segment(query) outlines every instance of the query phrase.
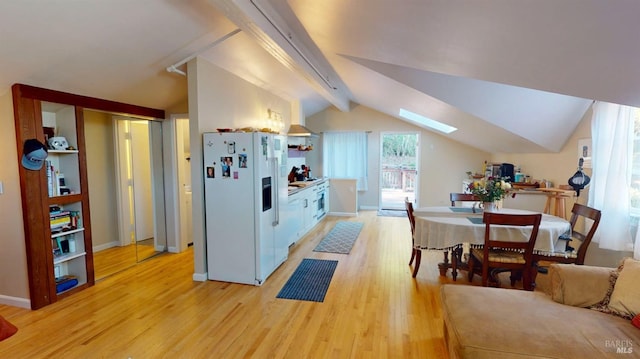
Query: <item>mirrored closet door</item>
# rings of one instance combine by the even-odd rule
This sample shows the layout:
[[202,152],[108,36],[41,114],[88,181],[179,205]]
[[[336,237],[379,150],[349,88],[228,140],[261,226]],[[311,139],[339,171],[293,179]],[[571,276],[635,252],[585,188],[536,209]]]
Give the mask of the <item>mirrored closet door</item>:
[[89,128],[88,138],[92,140],[88,156],[90,179],[90,196],[92,212],[99,212],[93,216],[101,227],[94,242],[95,266],[96,281],[131,266],[167,250],[165,227],[164,199],[162,169],[162,143],[161,122],[131,117],[116,116],[112,114],[85,110],[86,123]]

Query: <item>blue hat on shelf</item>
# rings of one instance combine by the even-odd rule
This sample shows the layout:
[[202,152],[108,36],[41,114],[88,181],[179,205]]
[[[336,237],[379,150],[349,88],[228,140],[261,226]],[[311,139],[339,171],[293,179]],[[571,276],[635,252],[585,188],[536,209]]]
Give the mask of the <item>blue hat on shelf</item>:
[[27,139],[24,144],[23,151],[22,161],[21,162],[23,167],[27,169],[36,171],[41,169],[48,154],[46,146],[36,139]]

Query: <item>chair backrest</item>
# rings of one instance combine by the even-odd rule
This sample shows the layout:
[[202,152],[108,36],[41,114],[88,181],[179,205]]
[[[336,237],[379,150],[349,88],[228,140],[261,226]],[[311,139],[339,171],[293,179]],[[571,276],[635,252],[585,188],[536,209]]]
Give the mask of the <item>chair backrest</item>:
[[[535,244],[542,216],[541,214],[508,214],[492,212],[484,212],[483,216],[483,220],[485,224],[485,242],[484,240],[485,255],[484,262],[487,262],[488,249],[494,248],[498,248],[523,251],[525,262],[529,265],[532,261],[533,249]],[[491,226],[497,225],[520,226],[531,226],[532,228],[528,242],[505,241],[498,239],[492,239],[491,234]]]
[[478,202],[479,200],[474,194],[460,193],[450,193],[450,197],[451,205],[453,208],[456,204],[456,202]]
[[[583,264],[588,247],[598,227],[601,217],[601,211],[581,204],[575,203],[572,209],[572,213],[570,221],[571,227],[571,237],[580,240],[581,242],[577,252],[576,264]],[[588,229],[588,221],[584,221],[584,231],[581,232],[576,229],[576,224],[580,217],[592,220],[591,226]]]
[[408,218],[409,218],[411,228],[412,238],[414,237],[415,231],[415,219],[414,214],[413,205],[409,200],[408,198],[405,198],[405,206]]

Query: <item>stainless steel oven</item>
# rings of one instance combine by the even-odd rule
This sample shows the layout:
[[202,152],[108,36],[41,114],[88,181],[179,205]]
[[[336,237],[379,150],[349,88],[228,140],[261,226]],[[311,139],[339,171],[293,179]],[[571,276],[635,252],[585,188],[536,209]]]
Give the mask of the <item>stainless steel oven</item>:
[[326,213],[326,197],[327,195],[326,184],[324,183],[318,185],[317,198],[317,218],[319,219],[323,217]]

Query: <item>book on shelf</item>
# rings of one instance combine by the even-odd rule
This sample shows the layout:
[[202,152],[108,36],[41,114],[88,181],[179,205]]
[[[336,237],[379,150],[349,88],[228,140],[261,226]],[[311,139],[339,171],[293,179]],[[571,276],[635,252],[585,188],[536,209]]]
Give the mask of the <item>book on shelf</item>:
[[64,232],[78,229],[82,228],[81,218],[80,211],[69,210],[65,210],[62,206],[53,204],[49,206],[50,223],[51,233],[54,234],[59,234],[60,232]]
[[52,231],[54,231],[58,229],[62,229],[62,227],[69,226],[70,226],[72,221],[71,217],[71,213],[68,211],[61,211],[60,213],[50,214],[50,226]]
[[81,220],[80,211],[72,211],[70,212],[71,218],[71,227],[74,228],[81,228],[82,225]]
[[52,168],[52,172],[53,176],[52,181],[53,179],[53,192],[54,196],[58,196],[61,194],[60,191],[59,178],[60,174],[59,170],[58,170],[53,167]]
[[48,191],[49,197],[59,196],[65,194],[69,194],[70,190],[66,186],[64,175],[60,170],[55,168],[52,161],[47,160],[45,164],[46,166],[47,181]]
[[50,224],[52,228],[62,227],[66,225],[70,225],[71,221],[71,220],[70,216],[62,216],[60,217],[53,218],[50,220]]
[[71,215],[71,211],[68,211],[60,209],[61,210],[55,210],[49,213],[50,214],[50,218],[54,218],[66,216],[70,216]]
[[54,190],[53,185],[53,175],[52,166],[53,168],[51,161],[47,160],[45,164],[46,168],[47,181],[48,189],[48,193],[49,197],[53,197]]

